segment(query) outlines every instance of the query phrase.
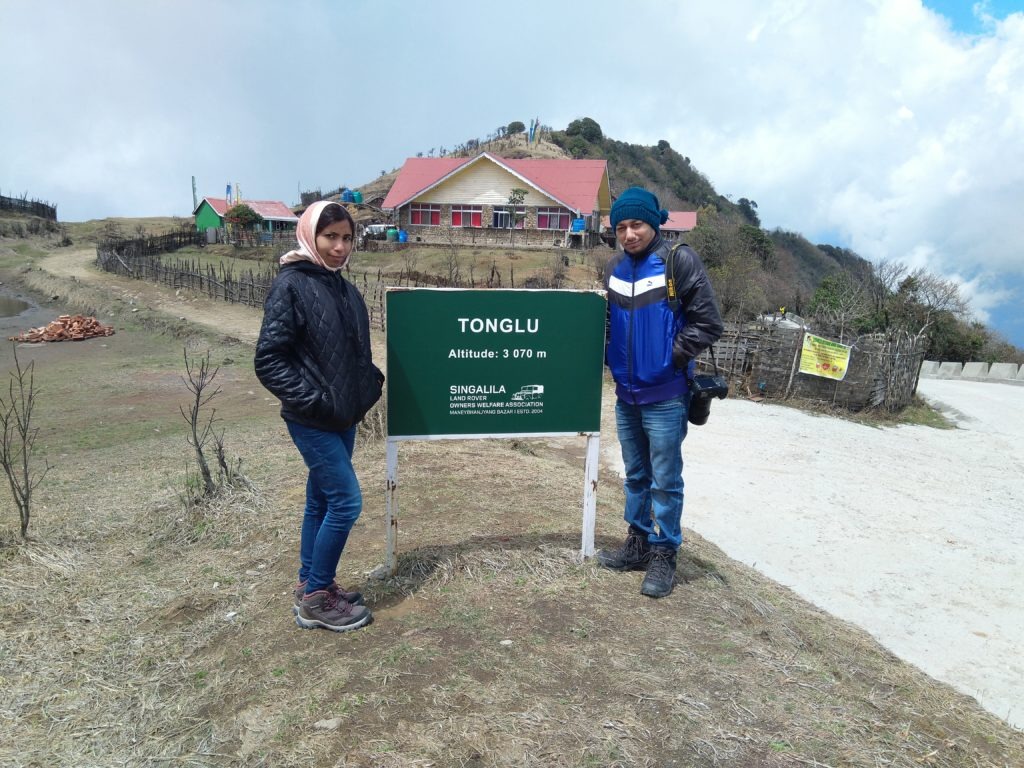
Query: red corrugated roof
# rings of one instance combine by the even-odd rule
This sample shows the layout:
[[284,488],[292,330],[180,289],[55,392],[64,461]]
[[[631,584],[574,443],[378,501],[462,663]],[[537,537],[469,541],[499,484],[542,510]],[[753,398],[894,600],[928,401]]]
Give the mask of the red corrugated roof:
[[474,158],[411,158],[407,160],[382,205],[383,209],[395,209],[405,204],[471,162],[493,162],[507,169],[541,192],[573,210],[587,213],[600,208],[599,198],[602,182],[607,172],[607,162],[602,160],[536,159],[507,159],[483,153]]
[[381,206],[384,209],[394,209],[399,207],[434,185],[453,171],[469,162],[472,158],[444,158],[407,158]]
[[661,229],[665,229],[682,232],[689,231],[695,228],[697,224],[697,212],[669,211],[669,217],[667,223],[661,226]]
[[[248,206],[265,219],[281,221],[298,221],[298,218],[287,205],[278,201],[259,201],[244,199],[241,202]],[[226,198],[204,197],[203,199],[222,217],[226,215],[229,206]]]
[[600,208],[598,197],[602,182],[607,170],[607,160],[537,159],[507,159],[495,158],[514,170],[550,196],[561,202],[571,209],[587,214]]

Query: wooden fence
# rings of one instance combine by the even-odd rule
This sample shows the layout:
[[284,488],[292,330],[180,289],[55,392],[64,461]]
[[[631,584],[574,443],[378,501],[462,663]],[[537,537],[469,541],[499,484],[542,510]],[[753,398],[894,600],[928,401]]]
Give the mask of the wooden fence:
[[[911,402],[916,389],[918,372],[924,357],[924,341],[904,333],[863,335],[852,341],[848,368],[842,381],[800,373],[799,366],[805,328],[784,327],[776,323],[734,323],[727,323],[725,332],[713,350],[719,371],[727,375],[734,384],[748,390],[750,394],[779,399],[797,398],[832,404],[855,412],[870,407],[883,407],[891,411],[900,410]],[[697,361],[705,371],[713,368],[710,352],[704,352]],[[838,335],[825,328],[814,328],[814,334],[826,338],[838,339]]]
[[[205,234],[183,229],[167,235],[101,242],[97,249],[97,265],[103,270],[137,279],[160,283],[176,289],[186,289],[216,299],[253,306],[262,306],[272,282],[277,273],[277,268],[237,271],[226,265],[203,265],[190,259],[172,259],[167,254],[182,247],[205,244]],[[346,276],[363,295],[373,325],[383,330],[386,326],[385,307],[386,287],[442,287],[489,288],[516,287],[514,268],[510,265],[507,277],[493,266],[484,278],[466,281],[461,279],[448,280],[442,276],[403,270],[399,274],[386,277],[380,269],[376,273],[347,271]],[[554,287],[542,279],[535,278],[525,282],[523,287],[541,288]]]
[[218,229],[218,242],[228,243],[240,248],[267,248],[278,252],[297,248],[296,230],[280,230],[271,232],[246,229],[235,227],[230,230]]
[[[800,398],[831,404],[856,412],[868,407],[883,407],[894,412],[911,403],[924,354],[922,340],[905,334],[860,336],[852,342],[849,367],[842,381],[799,373],[799,362],[805,329],[768,321],[751,323],[729,322],[714,350],[714,363],[708,350],[697,359],[702,370],[717,369],[728,377],[737,393],[781,399]],[[231,267],[207,265],[184,259],[171,260],[163,253],[204,239],[202,234],[185,231],[155,238],[102,242],[97,251],[97,264],[104,270],[177,288],[186,289],[215,299],[261,307],[277,270],[246,271],[236,274]],[[350,273],[346,275],[365,299],[372,327],[386,329],[385,296],[387,287],[415,287],[434,286],[490,288],[514,287],[514,273],[505,284],[500,273],[493,267],[486,280],[450,284],[441,277],[412,272],[385,279],[384,273]],[[814,328],[814,334],[830,339],[828,329]],[[548,285],[532,285],[527,287],[556,287]]]
[[184,247],[205,244],[205,239],[202,233],[197,232],[187,225],[167,234],[121,239],[108,239],[101,241],[98,247],[98,257],[105,251],[117,251],[122,258],[133,258],[161,254],[177,250]]
[[106,271],[142,280],[163,284],[175,289],[184,289],[216,299],[253,306],[261,306],[274,275],[269,272],[246,270],[236,274],[232,268],[221,265],[203,265],[193,260],[171,259],[161,255],[167,250],[148,250],[140,240],[102,243],[97,249],[97,265]]
[[21,213],[25,213],[56,222],[57,218],[56,206],[37,200],[30,200],[26,197],[18,198],[9,197],[0,195],[0,210],[12,210]]

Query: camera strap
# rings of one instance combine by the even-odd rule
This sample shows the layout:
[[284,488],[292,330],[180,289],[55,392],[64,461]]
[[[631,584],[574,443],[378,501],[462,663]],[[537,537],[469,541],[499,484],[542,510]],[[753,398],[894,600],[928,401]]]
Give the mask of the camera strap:
[[677,291],[677,284],[682,281],[677,280],[679,268],[678,249],[686,244],[680,243],[673,246],[670,250],[665,261],[665,273],[667,300],[670,310],[674,313],[680,309],[680,301]]
[[[678,243],[670,249],[665,260],[665,275],[667,302],[672,312],[677,312],[680,308],[681,302],[678,296],[677,285],[683,281],[679,277],[679,272],[682,267],[678,254],[679,248],[688,247],[686,243]],[[720,375],[714,352],[714,346],[710,345],[708,349],[714,369],[715,376]]]

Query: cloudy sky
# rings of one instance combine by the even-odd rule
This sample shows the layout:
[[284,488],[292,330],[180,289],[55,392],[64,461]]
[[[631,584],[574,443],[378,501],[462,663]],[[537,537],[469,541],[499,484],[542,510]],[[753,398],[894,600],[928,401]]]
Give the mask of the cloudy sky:
[[1024,241],[1018,224],[1024,203],[1024,0],[728,0],[471,3],[442,0],[416,4],[393,0],[0,0],[0,48],[4,58],[0,105],[0,192],[55,202],[61,220],[76,221],[113,216],[189,215],[194,175],[200,195],[223,195],[226,182],[238,182],[245,197],[296,202],[299,189],[359,186],[415,154],[481,137],[515,119],[563,128],[574,118],[590,116],[614,139],[647,145],[665,138],[724,194],[756,200],[764,227],[799,231],[811,240],[851,248],[866,258],[904,261],[961,282],[978,317],[1024,348]]

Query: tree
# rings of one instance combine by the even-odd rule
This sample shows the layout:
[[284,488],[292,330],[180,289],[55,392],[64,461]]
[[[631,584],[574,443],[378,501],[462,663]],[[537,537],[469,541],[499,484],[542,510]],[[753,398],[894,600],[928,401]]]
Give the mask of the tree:
[[891,303],[892,309],[890,313],[894,322],[914,334],[919,338],[927,334],[940,315],[947,314],[959,319],[965,318],[968,313],[968,305],[960,294],[959,287],[955,282],[944,280],[928,272],[923,268],[918,268],[901,281]]
[[518,212],[519,207],[523,206],[528,190],[521,188],[513,188],[510,192],[507,203],[509,211],[510,247],[513,243],[514,234],[517,224],[522,220],[525,215]]
[[446,243],[443,248],[444,256],[444,265],[446,272],[446,285],[452,287],[460,286],[462,280],[461,273],[460,246],[455,226],[447,225],[443,228],[443,233]]
[[566,129],[565,133],[570,136],[574,136],[578,135],[589,142],[597,142],[603,140],[603,133],[599,123],[588,117],[583,118],[572,121]]
[[509,123],[506,129],[506,134],[511,135],[522,133],[526,130],[524,123],[520,121],[514,121]]
[[31,503],[33,491],[42,481],[50,468],[47,464],[40,474],[35,471],[31,461],[38,429],[32,427],[32,418],[37,391],[34,382],[34,361],[25,368],[21,367],[16,348],[12,345],[16,370],[10,373],[11,378],[7,398],[0,396],[0,462],[8,478],[11,491],[20,516],[20,535],[26,539],[31,516]]
[[717,210],[711,205],[698,209],[698,225],[689,235],[688,240],[701,256],[718,298],[723,317],[730,319],[741,319],[765,303],[764,292],[758,281],[759,265],[758,259],[751,251],[741,237],[739,229],[722,219]]
[[904,263],[883,260],[873,265],[867,287],[868,297],[871,307],[873,327],[880,329],[888,328],[891,322],[890,311],[891,300],[907,273],[907,268]]
[[748,252],[759,260],[762,268],[767,272],[772,272],[776,265],[775,248],[774,243],[767,234],[757,226],[744,225],[739,228],[739,236]]
[[220,386],[214,387],[213,382],[220,368],[210,370],[209,353],[199,362],[197,370],[195,361],[190,359],[186,350],[184,356],[187,378],[182,378],[192,397],[187,414],[184,406],[178,406],[182,416],[189,425],[189,433],[186,439],[194,450],[203,485],[200,496],[208,497],[214,495],[216,488],[204,451],[206,445],[213,431],[216,409],[213,409],[205,421],[201,417],[202,409],[221,392]]
[[691,245],[700,255],[705,266],[709,268],[724,263],[726,258],[722,224],[718,212],[713,206],[707,205],[699,208],[697,212],[697,226],[688,234],[688,241]]
[[[253,486],[241,471],[241,459],[235,467],[229,466],[224,449],[224,431],[217,433],[214,425],[217,421],[215,407],[206,416],[204,409],[223,390],[213,384],[220,368],[211,369],[209,351],[198,361],[191,359],[186,348],[184,354],[186,376],[181,379],[192,396],[187,412],[185,406],[179,406],[180,413],[190,428],[185,440],[193,447],[200,474],[201,486],[189,478],[186,483],[187,491],[184,500],[187,507],[192,507],[202,500],[217,496],[227,487],[245,487],[252,490]],[[219,476],[214,480],[204,451],[211,438],[214,442]]]
[[825,277],[812,297],[809,308],[812,315],[820,320],[837,328],[841,343],[846,331],[862,322],[870,313],[870,306],[863,286],[854,281],[849,273],[841,271]]
[[930,330],[928,351],[929,359],[944,361],[962,362],[982,360],[987,335],[983,324],[976,322],[963,322],[950,313],[943,312],[937,316]]
[[760,220],[757,211],[757,203],[742,196],[737,202],[738,207],[746,220],[752,225],[756,227],[760,227]]
[[571,138],[566,144],[565,148],[574,159],[579,159],[587,156],[589,148],[588,142],[581,136],[578,135]]
[[225,215],[225,220],[244,229],[249,229],[263,222],[263,217],[245,203],[238,203],[227,211]]

